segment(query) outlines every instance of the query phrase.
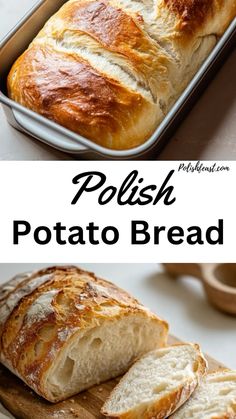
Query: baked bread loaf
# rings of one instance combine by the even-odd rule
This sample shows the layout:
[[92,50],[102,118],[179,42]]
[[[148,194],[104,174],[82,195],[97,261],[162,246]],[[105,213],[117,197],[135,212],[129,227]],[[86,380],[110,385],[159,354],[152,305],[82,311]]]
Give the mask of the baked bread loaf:
[[201,384],[194,393],[187,403],[178,410],[175,414],[171,416],[171,419],[236,419],[236,371],[220,371],[208,375],[204,378]]
[[49,268],[15,278],[0,288],[0,361],[40,395],[52,402],[57,402],[101,382],[124,373],[137,357],[155,348],[165,346],[168,329],[168,324],[150,312],[124,291],[107,281],[98,278],[93,274],[72,266],[65,267],[59,266]]
[[10,97],[28,108],[101,145],[113,149],[129,149],[144,143],[150,136],[188,83],[236,14],[236,0],[159,0],[155,2],[148,0],[70,0],[52,17],[23,54],[13,65],[8,78],[8,92]]
[[102,413],[108,416],[123,419],[165,419],[184,403],[191,395],[197,386],[202,377],[206,372],[207,363],[198,345],[188,344],[181,344],[153,351],[145,355],[132,366],[112,392],[102,409]]

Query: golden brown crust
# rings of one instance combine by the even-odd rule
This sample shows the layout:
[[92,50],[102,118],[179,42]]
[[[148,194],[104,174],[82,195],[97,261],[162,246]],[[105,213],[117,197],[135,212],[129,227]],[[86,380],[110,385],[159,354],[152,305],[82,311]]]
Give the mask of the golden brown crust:
[[126,0],[70,0],[51,18],[23,55],[16,61],[8,77],[8,92],[12,99],[75,132],[103,146],[113,149],[128,149],[140,145],[148,139],[173,103],[192,77],[203,60],[215,44],[217,38],[225,29],[236,13],[236,0],[161,0],[155,7],[141,2],[139,6],[134,6]]
[[[191,40],[191,37],[195,34],[201,33],[208,24],[214,28],[212,34],[219,36],[223,33],[225,29],[236,14],[236,4],[235,0],[226,1],[220,0],[164,0],[166,5],[176,16],[178,23],[176,29]],[[227,18],[225,20],[225,8],[228,9],[226,13]],[[218,25],[215,25],[214,22],[218,22]],[[209,30],[209,36],[211,33]]]
[[221,4],[223,1],[207,0],[164,0],[164,1],[168,8],[178,16],[181,22],[180,25],[180,29],[193,31],[191,30],[196,29],[196,27],[204,25],[205,21],[208,19],[209,15],[212,15],[216,10],[216,6]]
[[147,54],[148,49],[154,49],[151,39],[145,36],[144,32],[138,26],[132,17],[125,13],[121,10],[106,2],[97,0],[97,1],[80,2],[69,4],[63,17],[65,20],[68,30],[80,31],[90,35],[96,39],[102,45],[112,51],[118,52],[130,57],[135,61],[139,58],[135,53],[139,51]]
[[[69,341],[78,330],[88,329],[99,326],[104,320],[110,321],[134,313],[144,317],[160,321],[157,317],[149,312],[127,293],[113,284],[97,277],[93,274],[73,266],[59,266],[45,269],[33,273],[25,278],[10,291],[0,303],[0,360],[10,369],[19,376],[36,391],[47,398],[46,391],[43,386],[43,377],[55,356],[65,343]],[[163,327],[166,331],[169,326],[163,321]],[[109,305],[110,311],[103,310],[103,305],[106,309]]]
[[[138,121],[142,114],[148,112],[154,112],[155,105],[149,102],[138,93],[129,91],[115,80],[111,78],[105,77],[89,65],[89,63],[71,53],[70,54],[60,51],[54,51],[48,46],[35,45],[25,52],[14,65],[9,75],[8,82],[8,90],[13,99],[40,114],[85,137],[91,139],[95,142],[100,143],[112,148],[125,148],[125,144],[119,138],[120,131],[129,132],[131,123],[127,116],[135,109],[135,114],[132,120],[132,125],[138,125]],[[130,136],[128,144],[134,146],[138,144],[137,138]],[[148,128],[145,136],[146,140],[153,130]]]

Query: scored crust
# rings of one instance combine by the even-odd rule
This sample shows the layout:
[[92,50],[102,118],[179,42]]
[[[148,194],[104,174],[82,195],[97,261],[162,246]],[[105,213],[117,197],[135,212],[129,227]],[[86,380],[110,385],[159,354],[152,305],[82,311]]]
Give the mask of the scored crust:
[[168,327],[167,323],[150,312],[126,292],[108,281],[98,278],[94,274],[73,266],[58,266],[40,270],[13,280],[3,285],[0,289],[0,361],[23,380],[37,392],[50,400],[45,382],[50,365],[63,347],[78,333],[98,327],[105,321],[112,321],[118,319],[127,318],[131,315],[135,314],[143,319],[149,319],[161,326],[162,330],[160,338],[161,344],[165,344]]
[[26,50],[13,66],[8,77],[8,93],[11,98],[30,109],[101,145],[113,149],[130,149],[143,143],[149,138],[211,50],[236,13],[236,0],[164,0],[139,2],[127,0],[70,0],[51,18]]

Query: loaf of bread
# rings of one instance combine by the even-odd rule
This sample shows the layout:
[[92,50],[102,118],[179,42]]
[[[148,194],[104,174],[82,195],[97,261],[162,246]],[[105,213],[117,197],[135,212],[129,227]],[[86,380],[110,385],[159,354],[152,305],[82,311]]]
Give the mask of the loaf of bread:
[[52,402],[57,402],[94,385],[124,373],[137,357],[155,348],[162,347],[166,342],[168,327],[167,323],[150,312],[136,300],[110,282],[98,278],[93,274],[72,266],[66,267],[58,266],[19,276],[2,286],[0,292],[0,361],[40,395]]
[[194,391],[205,374],[207,367],[207,363],[198,345],[188,344],[179,344],[150,352],[137,361],[123,377],[120,382],[114,389],[102,409],[102,413],[107,416],[122,419],[165,419],[184,403],[186,402]]
[[186,404],[181,407],[176,413],[171,416],[171,419],[236,419],[236,371],[232,371],[221,371],[210,374],[205,377],[200,385]]
[[236,0],[159,0],[155,2],[148,0],[70,0],[50,19],[28,48],[12,67],[8,79],[8,91],[10,97],[28,108],[101,145],[113,149],[130,149],[143,143],[149,138],[212,49],[236,13]]

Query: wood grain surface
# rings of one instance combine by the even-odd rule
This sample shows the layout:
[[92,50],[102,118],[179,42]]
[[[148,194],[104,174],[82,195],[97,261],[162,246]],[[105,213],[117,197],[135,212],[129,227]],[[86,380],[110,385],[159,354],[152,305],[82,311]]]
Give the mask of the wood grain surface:
[[[73,419],[77,418],[82,419],[104,419],[104,416],[100,412],[101,407],[115,385],[119,382],[119,378],[115,379],[94,387],[89,390],[72,397],[62,402],[55,404],[50,403],[38,396],[27,386],[19,379],[10,372],[4,367],[0,365],[0,400],[5,407],[17,418],[22,419],[61,419]],[[213,371],[218,369],[225,368],[223,365],[208,356],[207,357],[209,364],[209,371]],[[172,344],[180,342],[180,340],[174,337],[169,337],[169,343]]]

